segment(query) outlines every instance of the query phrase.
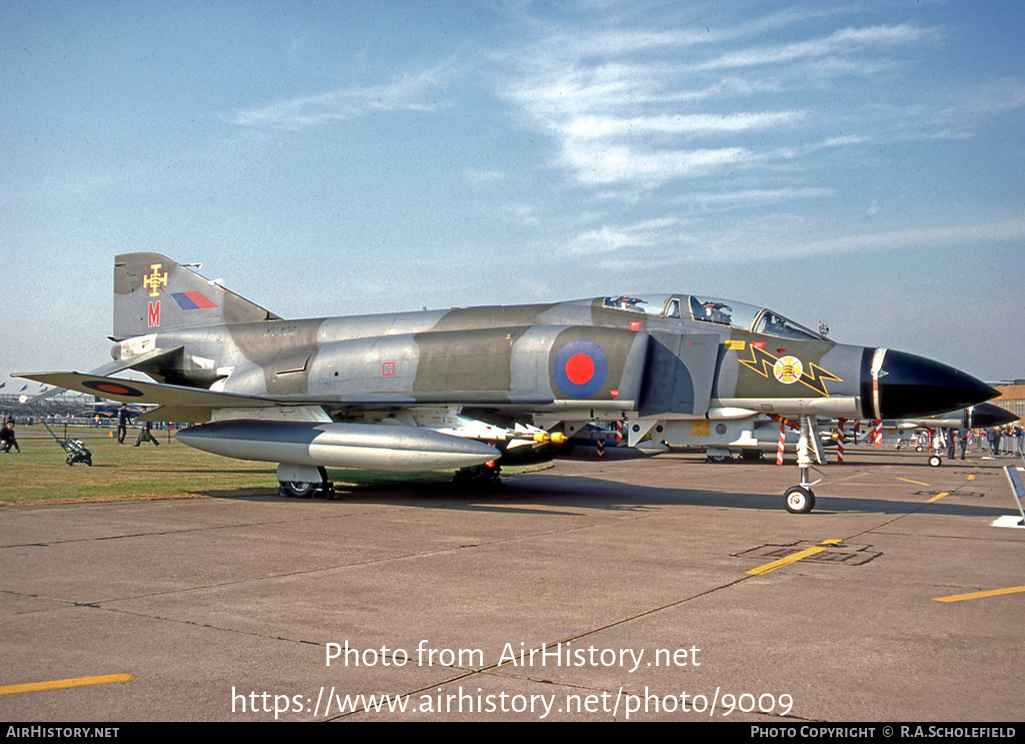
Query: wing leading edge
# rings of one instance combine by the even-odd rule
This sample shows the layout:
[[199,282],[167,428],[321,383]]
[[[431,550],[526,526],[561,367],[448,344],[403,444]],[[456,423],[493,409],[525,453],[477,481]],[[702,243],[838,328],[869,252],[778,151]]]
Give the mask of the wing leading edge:
[[493,392],[480,391],[435,393],[413,393],[324,396],[304,395],[263,396],[207,390],[175,385],[124,379],[71,371],[24,374],[14,376],[61,388],[103,397],[122,403],[156,405],[161,407],[137,417],[142,420],[200,423],[210,421],[213,411],[220,409],[261,409],[317,406],[338,410],[377,410],[429,405],[484,406],[495,408],[517,408],[552,404],[553,398],[497,391]]

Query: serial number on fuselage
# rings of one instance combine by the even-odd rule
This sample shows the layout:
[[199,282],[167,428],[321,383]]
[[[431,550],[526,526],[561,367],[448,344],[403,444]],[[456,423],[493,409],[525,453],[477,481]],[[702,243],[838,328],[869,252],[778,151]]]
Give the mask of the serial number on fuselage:
[[292,325],[288,326],[269,327],[265,329],[265,336],[275,336],[294,335],[298,330],[297,326]]

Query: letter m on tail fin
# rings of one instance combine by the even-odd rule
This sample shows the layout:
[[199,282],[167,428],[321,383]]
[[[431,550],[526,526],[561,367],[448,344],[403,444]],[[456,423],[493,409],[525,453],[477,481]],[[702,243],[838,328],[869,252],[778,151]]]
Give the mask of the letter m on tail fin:
[[158,253],[131,253],[116,256],[114,270],[114,313],[113,336],[118,339],[188,327],[280,319],[277,315],[203,277],[195,271]]

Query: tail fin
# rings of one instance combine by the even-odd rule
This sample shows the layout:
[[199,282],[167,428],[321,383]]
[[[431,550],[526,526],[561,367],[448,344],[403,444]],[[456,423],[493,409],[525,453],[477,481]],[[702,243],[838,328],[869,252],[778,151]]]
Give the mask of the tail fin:
[[114,302],[113,337],[118,340],[134,336],[187,327],[281,319],[277,315],[203,277],[193,270],[157,253],[132,253],[116,255],[114,267]]

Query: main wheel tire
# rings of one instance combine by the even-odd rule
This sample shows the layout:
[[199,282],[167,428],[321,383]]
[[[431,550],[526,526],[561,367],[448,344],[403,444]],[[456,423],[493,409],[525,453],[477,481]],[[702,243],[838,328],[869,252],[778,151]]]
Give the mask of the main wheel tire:
[[810,488],[799,486],[793,486],[785,492],[785,505],[788,512],[793,513],[808,513],[813,510],[815,503],[815,497]]
[[706,458],[708,462],[718,464],[725,463],[731,460],[731,456],[727,455],[714,455],[708,454]]
[[293,482],[279,482],[280,490],[287,496],[293,498],[311,498],[320,486],[320,484],[308,482],[291,481]]

